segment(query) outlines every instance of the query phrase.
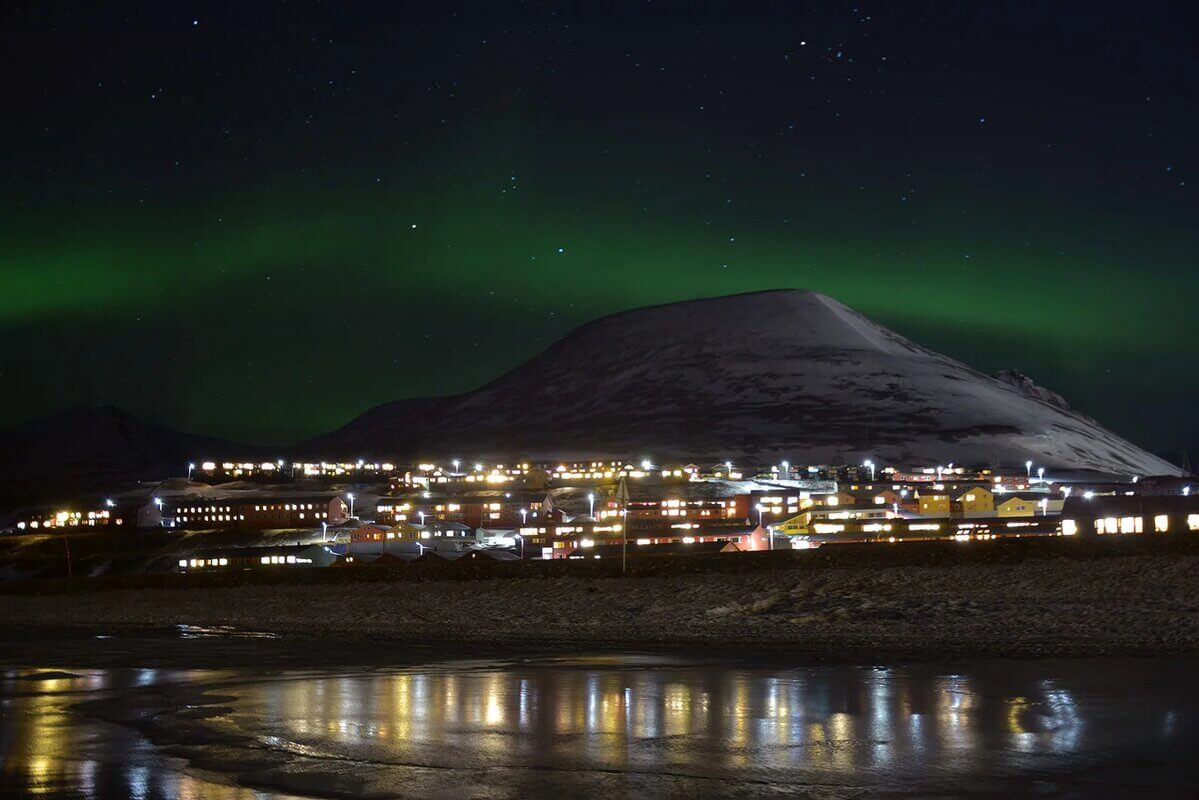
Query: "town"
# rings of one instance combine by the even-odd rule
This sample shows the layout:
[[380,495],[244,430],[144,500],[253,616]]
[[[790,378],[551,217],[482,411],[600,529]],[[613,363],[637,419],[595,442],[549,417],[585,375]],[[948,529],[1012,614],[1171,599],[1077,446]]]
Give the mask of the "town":
[[86,530],[184,533],[175,560],[125,565],[130,572],[193,572],[341,566],[361,568],[426,561],[584,559],[642,559],[647,557],[813,549],[828,545],[949,540],[967,542],[1009,537],[1092,536],[1199,531],[1199,504],[1187,477],[1157,476],[1098,479],[1088,474],[1054,474],[1030,461],[1015,469],[944,466],[911,468],[864,461],[853,465],[738,465],[731,462],[674,464],[641,459],[554,463],[522,461],[492,464],[453,459],[446,463],[235,461],[201,460],[188,463],[184,474],[102,496],[19,510],[0,522],[7,536],[64,537],[65,569],[72,574],[69,536]]

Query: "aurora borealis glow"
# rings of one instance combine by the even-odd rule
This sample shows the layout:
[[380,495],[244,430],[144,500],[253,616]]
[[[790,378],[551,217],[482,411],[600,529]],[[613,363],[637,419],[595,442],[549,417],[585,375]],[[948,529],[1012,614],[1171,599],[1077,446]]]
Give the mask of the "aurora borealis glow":
[[466,390],[512,367],[582,321],[627,307],[780,286],[817,289],[927,345],[984,370],[1017,368],[1135,441],[1168,456],[1199,447],[1193,317],[1199,293],[1195,271],[1196,29],[1183,4],[1016,4],[876,3],[623,4],[363,4],[215,10],[132,3],[118,12],[78,11],[63,3],[8,15],[4,31],[24,78],[11,93],[0,239],[3,423],[79,404],[114,404],[166,425],[238,438],[282,443],[331,429],[374,404],[401,397]]

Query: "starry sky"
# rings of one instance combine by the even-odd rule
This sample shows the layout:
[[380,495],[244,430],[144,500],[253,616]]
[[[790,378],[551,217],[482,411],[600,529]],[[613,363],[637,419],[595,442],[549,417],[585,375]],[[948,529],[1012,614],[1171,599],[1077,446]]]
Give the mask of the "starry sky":
[[1017,368],[1140,444],[1168,456],[1199,455],[1199,360],[1195,356],[1197,202],[1196,20],[1187,2],[498,2],[475,3],[117,3],[22,2],[3,11],[6,143],[0,197],[0,378],[0,423],[8,424],[76,405],[116,405],[161,424],[246,440],[283,444],[330,429],[380,401],[467,390],[514,366],[584,320],[639,305],[768,288],[816,288],[922,343],[984,370]]

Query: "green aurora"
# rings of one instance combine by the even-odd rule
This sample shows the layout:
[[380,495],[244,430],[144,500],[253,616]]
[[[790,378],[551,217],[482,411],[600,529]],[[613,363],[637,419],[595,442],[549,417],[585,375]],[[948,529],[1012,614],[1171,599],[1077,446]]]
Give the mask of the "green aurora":
[[[10,388],[0,401],[0,418],[13,422],[76,404],[115,404],[165,425],[252,441],[286,443],[329,430],[381,401],[468,390],[516,365],[583,321],[620,310],[690,298],[783,287],[820,290],[917,341],[985,371],[1016,368],[1143,445],[1174,456],[1199,442],[1191,321],[1196,306],[1194,202],[1171,174],[1142,152],[1109,170],[1096,168],[1095,149],[1115,158],[1115,134],[1095,143],[1092,151],[1061,156],[979,140],[975,121],[942,125],[928,137],[875,148],[865,127],[836,149],[833,122],[812,123],[825,147],[796,148],[784,129],[748,140],[732,118],[704,131],[663,111],[614,119],[488,101],[445,134],[433,126],[399,142],[361,132],[367,112],[326,124],[325,138],[259,144],[254,156],[171,159],[156,138],[143,159],[128,144],[86,143],[107,158],[62,154],[55,169],[11,173],[8,211],[0,222],[0,326],[6,343],[0,369]],[[988,119],[989,135],[1017,143],[1028,131]],[[893,129],[900,113],[897,103],[879,110],[879,129]]]

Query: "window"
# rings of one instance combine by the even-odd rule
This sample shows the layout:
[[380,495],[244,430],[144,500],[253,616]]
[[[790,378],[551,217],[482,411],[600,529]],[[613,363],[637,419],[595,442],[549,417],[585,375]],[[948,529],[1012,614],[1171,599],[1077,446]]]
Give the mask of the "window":
[[1163,514],[1154,516],[1154,528],[1155,532],[1163,533],[1168,531],[1169,527],[1169,516]]

